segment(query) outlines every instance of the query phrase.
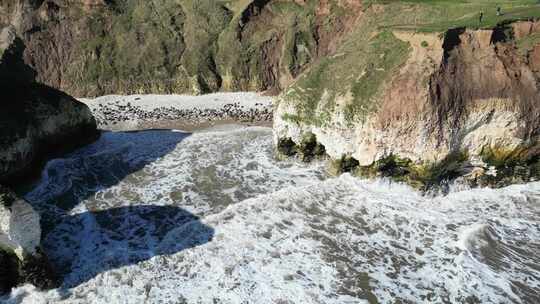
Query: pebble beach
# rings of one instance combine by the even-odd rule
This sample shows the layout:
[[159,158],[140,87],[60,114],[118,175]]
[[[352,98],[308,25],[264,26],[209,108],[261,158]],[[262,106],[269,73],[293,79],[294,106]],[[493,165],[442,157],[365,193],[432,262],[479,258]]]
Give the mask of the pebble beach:
[[131,95],[127,96],[117,95],[102,96],[94,99],[86,98],[78,99],[90,108],[98,124],[99,128],[104,130],[121,131],[161,128],[166,129],[179,129],[189,131],[224,123],[240,123],[250,125],[271,125],[272,117],[272,105],[273,97],[254,93],[239,92],[241,93],[218,93],[198,96],[178,95]]

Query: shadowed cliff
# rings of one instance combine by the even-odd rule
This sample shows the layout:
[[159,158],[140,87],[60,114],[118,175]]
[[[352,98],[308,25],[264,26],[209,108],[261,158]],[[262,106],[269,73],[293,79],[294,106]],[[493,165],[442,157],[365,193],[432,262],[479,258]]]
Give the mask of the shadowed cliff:
[[[0,108],[0,180],[2,184],[14,185],[20,181],[30,179],[32,175],[39,172],[45,161],[58,154],[95,140],[99,136],[95,121],[88,108],[68,95],[53,88],[35,82],[35,71],[22,60],[25,48],[24,44],[12,27],[0,28]],[[6,292],[18,284],[31,283],[40,288],[53,288],[56,284],[55,272],[50,266],[46,255],[42,252],[40,244],[41,230],[39,222],[39,216],[28,203],[16,196],[11,190],[0,185],[0,270],[0,292]]]
[[0,30],[0,44],[2,51],[2,55],[0,59],[0,89],[2,96],[0,103],[2,110],[0,114],[0,143],[2,147],[0,151],[0,182],[11,184],[39,170],[44,161],[53,156],[97,139],[98,134],[95,120],[87,107],[65,93],[35,81],[35,71],[22,60],[25,47],[21,39],[17,37],[13,28],[8,27]]

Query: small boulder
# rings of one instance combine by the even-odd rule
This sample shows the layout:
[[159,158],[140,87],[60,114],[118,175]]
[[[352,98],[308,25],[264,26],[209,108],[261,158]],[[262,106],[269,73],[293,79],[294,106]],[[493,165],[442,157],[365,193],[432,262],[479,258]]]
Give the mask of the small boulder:
[[17,197],[14,193],[7,188],[0,186],[0,293],[8,292],[14,287],[21,284],[29,283],[41,289],[49,289],[58,286],[58,281],[47,258],[40,247],[41,230],[40,227],[40,216],[29,203],[22,199]]

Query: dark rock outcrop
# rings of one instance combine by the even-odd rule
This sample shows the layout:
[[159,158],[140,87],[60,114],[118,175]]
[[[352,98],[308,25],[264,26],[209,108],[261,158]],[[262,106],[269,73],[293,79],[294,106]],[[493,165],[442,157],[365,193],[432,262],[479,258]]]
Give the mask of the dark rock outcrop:
[[[11,185],[40,171],[42,163],[56,154],[92,141],[99,135],[95,121],[88,108],[68,95],[45,85],[35,82],[35,71],[24,63],[22,56],[25,48],[22,40],[17,37],[14,28],[6,27],[0,31],[0,183]],[[19,198],[9,189],[0,184],[0,293],[9,291],[13,287],[23,283],[30,283],[40,288],[51,288],[57,285],[57,279],[40,247],[41,232],[39,215],[29,203]]]
[[39,168],[44,161],[54,155],[95,140],[98,135],[95,121],[89,109],[83,104],[63,92],[34,81],[35,72],[23,62],[22,57],[24,50],[24,45],[11,28],[4,28],[0,34],[0,46],[4,46],[3,54],[0,60],[0,91],[2,95],[0,102],[0,147],[0,183],[13,183]]

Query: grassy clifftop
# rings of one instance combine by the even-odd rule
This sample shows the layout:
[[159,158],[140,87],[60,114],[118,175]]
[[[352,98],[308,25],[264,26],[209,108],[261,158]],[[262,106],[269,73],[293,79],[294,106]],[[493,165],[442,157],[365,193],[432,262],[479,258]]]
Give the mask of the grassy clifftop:
[[[372,0],[365,3],[375,4],[398,5],[404,9],[403,13],[411,17],[406,20],[388,20],[380,25],[383,27],[406,30],[413,30],[423,32],[440,32],[451,28],[464,27],[475,29],[484,28],[491,28],[504,21],[536,17],[540,17],[540,8],[538,0],[504,0],[500,1],[484,0],[409,0],[405,1],[397,0]],[[497,15],[497,8],[501,9],[501,14]],[[480,13],[483,13],[482,23],[480,21]]]
[[[282,102],[292,103],[296,108],[295,114],[286,114],[283,118],[292,122],[300,122],[321,126],[328,122],[328,118],[338,111],[344,115],[347,122],[352,123],[361,121],[378,108],[380,98],[386,84],[398,69],[408,58],[411,50],[409,44],[395,37],[394,33],[401,31],[440,34],[450,29],[463,27],[473,29],[491,28],[506,22],[540,17],[540,5],[534,0],[499,1],[477,0],[462,1],[440,0],[412,0],[408,1],[388,0],[367,0],[363,2],[362,16],[352,31],[346,35],[334,54],[319,60],[291,86],[282,95]],[[539,39],[528,37],[518,43],[525,51],[530,50]],[[430,48],[430,43],[422,42],[423,47]],[[501,15],[496,14],[499,6]]]
[[319,145],[335,163],[331,171],[346,172],[358,170],[367,175],[392,176],[420,187],[460,178],[466,183],[500,185],[538,179],[538,141],[540,121],[538,111],[540,71],[540,6],[537,1],[522,0],[493,2],[485,0],[453,1],[378,1],[362,1],[362,11],[352,30],[345,34],[333,52],[316,60],[280,95],[274,116],[274,141],[279,152],[286,155],[302,154],[305,134],[312,134],[314,138],[312,146]]
[[[306,108],[305,117],[310,116],[314,100],[320,100],[326,90],[330,95],[325,99],[332,100],[339,95],[352,116],[369,110],[371,98],[376,95],[379,87],[394,68],[402,63],[408,50],[406,45],[393,37],[392,31],[399,30],[429,32],[441,32],[452,27],[491,27],[503,21],[540,16],[540,8],[535,0],[505,0],[496,4],[488,0],[411,0],[407,1],[379,0],[348,1],[333,0],[150,0],[81,1],[63,0],[39,2],[28,0],[6,1],[0,4],[0,24],[13,23],[27,46],[25,58],[36,70],[40,81],[78,96],[88,96],[112,93],[200,93],[216,91],[261,90],[282,91],[305,72],[309,70],[305,78],[299,80],[291,97],[309,101],[299,103]],[[502,10],[503,16],[495,15],[498,4]],[[479,12],[485,13],[481,24],[479,21]]]

